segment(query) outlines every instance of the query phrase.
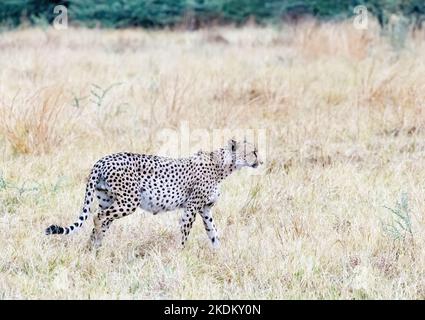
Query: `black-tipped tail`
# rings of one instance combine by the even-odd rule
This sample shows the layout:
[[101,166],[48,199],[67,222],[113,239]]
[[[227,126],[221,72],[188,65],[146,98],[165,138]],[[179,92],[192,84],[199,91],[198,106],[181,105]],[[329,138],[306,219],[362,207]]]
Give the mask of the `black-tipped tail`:
[[48,227],[45,231],[45,235],[59,234],[63,234],[68,235],[73,233],[81,228],[84,221],[87,220],[88,216],[91,211],[91,207],[94,199],[95,187],[99,178],[99,169],[103,162],[98,161],[93,168],[90,175],[88,185],[87,183],[86,190],[83,207],[78,219],[78,221],[66,227],[62,227],[57,225],[52,225]]
[[56,234],[63,234],[65,232],[64,228],[57,225],[51,225],[45,230],[45,234],[47,235]]

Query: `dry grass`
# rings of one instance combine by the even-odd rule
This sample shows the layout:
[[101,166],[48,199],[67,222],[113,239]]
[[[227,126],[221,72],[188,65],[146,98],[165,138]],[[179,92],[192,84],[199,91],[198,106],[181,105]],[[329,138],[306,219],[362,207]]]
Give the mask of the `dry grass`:
[[[29,29],[0,34],[0,245],[0,298],[310,298],[314,299],[425,298],[425,196],[423,191],[425,143],[424,110],[425,94],[424,33],[406,39],[406,50],[395,52],[374,25],[367,31],[357,31],[348,23],[319,25],[307,22],[296,27],[227,29],[187,32],[126,30],[118,31],[73,29],[62,31]],[[215,209],[217,224],[222,235],[222,248],[215,253],[210,249],[202,224],[197,221],[186,250],[178,251],[178,213],[153,216],[140,212],[116,222],[111,228],[99,254],[84,251],[91,228],[90,222],[80,233],[70,237],[45,237],[42,230],[51,223],[70,223],[76,218],[82,201],[85,179],[94,161],[107,153],[123,150],[156,153],[161,151],[163,132],[178,132],[183,121],[194,129],[267,129],[267,141],[259,147],[267,162],[259,176],[249,176],[246,171],[235,174],[224,183],[221,200]],[[408,212],[411,230],[396,229],[395,234],[387,232],[389,226],[397,226],[397,205],[403,193],[408,199]]]
[[19,92],[15,95],[10,103],[0,103],[0,111],[2,115],[0,122],[1,132],[9,143],[15,153],[22,154],[37,154],[50,152],[62,142],[65,136],[69,136],[73,128],[79,110],[74,110],[74,113],[66,117],[62,116],[65,111],[66,103],[62,97],[64,89],[54,87],[50,88],[44,88],[30,97],[20,97]]

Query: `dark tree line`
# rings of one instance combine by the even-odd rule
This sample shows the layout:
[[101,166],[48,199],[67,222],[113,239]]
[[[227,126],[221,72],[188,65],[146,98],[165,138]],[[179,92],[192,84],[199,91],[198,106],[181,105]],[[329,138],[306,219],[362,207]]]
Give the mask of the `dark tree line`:
[[419,27],[425,19],[425,0],[300,0],[61,0],[0,0],[0,25],[8,27],[14,27],[24,24],[43,24],[51,23],[55,17],[53,10],[56,5],[65,5],[68,10],[68,19],[71,24],[91,27],[95,26],[117,28],[136,26],[151,28],[184,25],[194,28],[210,24],[232,24],[241,25],[252,19],[258,24],[275,23],[285,20],[299,19],[305,16],[313,16],[319,19],[345,19],[353,16],[353,8],[359,5],[365,5],[373,15],[375,15],[382,26],[386,24],[391,14],[401,14]]

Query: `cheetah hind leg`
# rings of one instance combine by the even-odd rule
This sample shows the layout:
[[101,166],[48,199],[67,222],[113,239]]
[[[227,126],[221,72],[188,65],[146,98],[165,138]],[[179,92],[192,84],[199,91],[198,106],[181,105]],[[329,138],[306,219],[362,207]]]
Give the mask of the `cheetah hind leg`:
[[94,227],[91,234],[89,242],[87,246],[89,250],[95,249],[96,250],[100,248],[102,244],[102,240],[104,236],[104,235],[109,228],[113,220],[112,218],[104,218],[104,216],[100,213],[96,215],[95,215],[93,219],[94,223]]
[[93,217],[94,225],[90,239],[87,246],[88,250],[94,249],[98,249],[101,245],[103,235],[109,227],[113,220],[114,219],[106,219],[106,212],[101,212],[111,207],[114,202],[114,200],[110,192],[111,191],[106,188],[106,184],[102,186],[101,181],[96,185],[96,199],[97,197],[100,212]]
[[118,200],[112,205],[108,208],[100,211],[97,215],[94,216],[94,227],[90,238],[90,242],[91,248],[97,249],[101,246],[103,237],[110,226],[115,219],[118,219],[133,213],[137,209],[138,203],[131,203],[128,198],[127,201],[122,200]]
[[97,198],[100,210],[104,210],[109,208],[114,202],[114,198],[110,189],[110,188],[105,181],[101,179],[96,186],[96,198]]
[[114,204],[114,199],[108,190],[101,190],[97,189],[96,192],[96,197],[99,204],[99,209],[101,210],[105,210],[112,206],[113,202]]

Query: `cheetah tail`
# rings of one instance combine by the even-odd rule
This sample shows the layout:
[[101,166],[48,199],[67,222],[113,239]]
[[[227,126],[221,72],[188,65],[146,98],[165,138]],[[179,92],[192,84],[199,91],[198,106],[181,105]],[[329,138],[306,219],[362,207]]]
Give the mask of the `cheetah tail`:
[[72,224],[67,227],[63,227],[56,225],[52,225],[48,227],[45,231],[45,235],[58,234],[70,234],[76,232],[80,228],[81,228],[84,221],[87,220],[89,213],[91,213],[91,207],[93,202],[96,183],[97,183],[99,176],[97,168],[96,169],[96,165],[91,172],[86,188],[84,203],[82,210],[79,216],[78,221]]

